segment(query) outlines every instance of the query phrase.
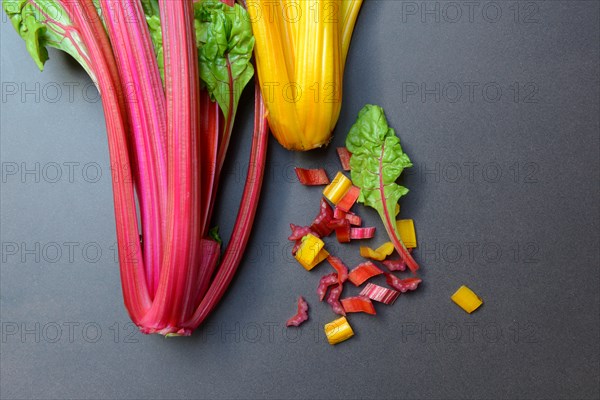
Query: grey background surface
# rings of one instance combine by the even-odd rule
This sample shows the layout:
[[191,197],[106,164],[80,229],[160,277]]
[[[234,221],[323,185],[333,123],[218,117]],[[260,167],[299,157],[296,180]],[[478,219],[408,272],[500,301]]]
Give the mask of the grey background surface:
[[[2,260],[0,289],[2,333],[0,357],[0,396],[4,399],[59,398],[548,398],[599,398],[599,2],[590,1],[476,2],[367,1],[361,11],[350,53],[346,75],[344,104],[333,142],[327,149],[304,154],[286,152],[272,140],[261,204],[245,260],[220,307],[191,338],[168,339],[141,335],[131,326],[122,303],[117,263],[114,259],[115,235],[108,155],[102,109],[87,77],[71,60],[54,51],[44,73],[39,73],[4,15],[1,27],[1,226]],[[327,306],[316,301],[315,287],[326,265],[309,274],[289,258],[288,223],[307,224],[317,212],[320,189],[300,186],[293,176],[293,166],[325,166],[331,175],[338,169],[336,151],[360,108],[367,103],[381,104],[416,167],[403,178],[411,192],[402,201],[402,215],[416,221],[424,286],[391,307],[377,306],[378,316],[351,315],[356,337],[334,348],[326,343],[321,326],[335,317]],[[251,92],[243,97],[216,217],[225,238],[230,232],[245,174],[252,120]],[[485,299],[484,307],[469,316],[451,302],[449,296],[464,283]],[[311,319],[299,330],[285,330],[284,321],[294,313],[296,296],[305,295],[311,305]],[[341,247],[330,240],[328,245],[351,266],[359,261],[357,244]],[[383,230],[373,210],[359,210],[367,223],[380,229],[372,246],[384,241]]]

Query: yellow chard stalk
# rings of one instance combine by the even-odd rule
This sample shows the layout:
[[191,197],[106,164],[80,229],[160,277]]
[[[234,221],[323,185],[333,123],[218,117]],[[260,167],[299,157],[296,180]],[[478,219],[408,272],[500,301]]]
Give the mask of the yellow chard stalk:
[[320,147],[328,143],[339,116],[341,106],[344,68],[351,37],[362,0],[302,0],[298,1],[284,0],[249,0],[247,4],[256,41],[255,52],[259,80],[267,109],[270,128],[279,143],[288,149],[304,151]]

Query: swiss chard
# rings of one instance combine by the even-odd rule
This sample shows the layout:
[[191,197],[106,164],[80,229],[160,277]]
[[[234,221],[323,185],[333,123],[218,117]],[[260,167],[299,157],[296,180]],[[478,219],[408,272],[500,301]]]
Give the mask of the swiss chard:
[[[253,75],[253,68],[250,62],[254,41],[245,11],[234,5],[232,0],[195,2],[186,0],[4,0],[3,7],[40,70],[49,57],[46,47],[55,47],[72,55],[88,72],[98,87],[104,108],[113,175],[113,189],[119,260],[125,305],[132,319],[144,333],[158,333],[166,335],[187,335],[203,321],[222,297],[239,264],[249,237],[257,206],[264,170],[268,133],[265,108],[259,90],[255,92],[255,128],[246,183],[235,225],[224,256],[220,254],[221,244],[217,232],[209,232],[213,200],[241,92]],[[131,179],[121,179],[119,171],[132,171]],[[237,13],[235,22],[227,13]]]
[[401,239],[396,226],[395,215],[396,206],[400,198],[408,193],[408,189],[396,183],[403,170],[412,166],[410,159],[403,151],[400,142],[393,129],[389,127],[382,108],[375,105],[366,105],[359,113],[357,120],[350,130],[346,139],[346,147],[352,154],[350,161],[352,182],[361,189],[358,201],[373,208],[377,211],[396,250],[412,271],[416,272],[419,267],[406,248]]
[[[121,88],[122,84],[106,32],[97,13],[97,8],[91,0],[4,0],[3,7],[17,31],[24,39],[29,52],[40,69],[48,58],[46,46],[54,47],[70,54],[84,67],[96,84],[102,96],[106,122],[111,165],[119,169],[130,169],[136,160],[129,150],[127,111]],[[134,186],[130,179],[121,179],[117,178],[112,181],[117,239],[123,291],[126,306],[133,321],[138,324],[151,303],[140,245]]]

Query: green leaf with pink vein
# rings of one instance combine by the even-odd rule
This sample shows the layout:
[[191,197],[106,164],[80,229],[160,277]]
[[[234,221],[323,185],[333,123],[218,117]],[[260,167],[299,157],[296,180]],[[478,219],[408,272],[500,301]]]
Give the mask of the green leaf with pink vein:
[[377,210],[389,236],[399,254],[413,272],[417,270],[418,266],[404,245],[401,239],[395,223],[395,214],[396,206],[400,198],[408,193],[408,189],[396,183],[404,169],[412,166],[410,159],[403,151],[400,142],[393,129],[389,127],[383,109],[375,105],[366,105],[359,113],[356,121],[349,131],[346,141],[346,146],[352,154],[350,162],[352,182],[362,189],[358,201]]
[[63,2],[50,0],[38,0],[34,2],[27,0],[4,0],[2,5],[16,31],[25,41],[27,50],[40,70],[43,70],[45,62],[49,59],[47,47],[52,47],[66,52],[76,59],[93,79],[96,80],[91,68],[89,55],[77,30],[63,6]]

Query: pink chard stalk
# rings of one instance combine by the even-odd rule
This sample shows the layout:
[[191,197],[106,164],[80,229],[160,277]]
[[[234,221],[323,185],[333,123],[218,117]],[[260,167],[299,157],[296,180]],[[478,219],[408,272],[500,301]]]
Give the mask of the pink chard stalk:
[[[125,305],[132,319],[144,333],[158,333],[164,335],[188,335],[201,324],[222,298],[239,265],[250,234],[257,208],[265,166],[268,132],[265,108],[257,85],[255,85],[255,124],[247,178],[235,226],[222,258],[220,238],[210,226],[220,173],[231,137],[238,103],[243,89],[253,77],[254,71],[251,61],[254,40],[245,10],[231,1],[113,0],[4,0],[3,7],[41,71],[48,58],[47,47],[53,47],[66,52],[76,59],[89,74],[102,96],[113,176],[113,192],[121,277]],[[132,171],[132,179],[124,179],[117,171]]]

